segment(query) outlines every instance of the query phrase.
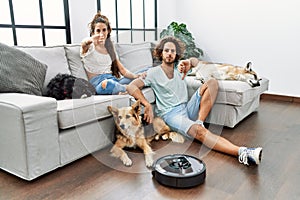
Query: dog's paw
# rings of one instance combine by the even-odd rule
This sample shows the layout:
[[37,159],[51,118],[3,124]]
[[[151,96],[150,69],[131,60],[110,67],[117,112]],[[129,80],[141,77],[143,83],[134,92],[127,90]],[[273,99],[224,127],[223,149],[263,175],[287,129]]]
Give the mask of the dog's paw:
[[184,143],[185,140],[183,136],[175,132],[171,132],[170,131],[169,136],[172,141],[173,142],[180,143]]
[[84,99],[88,97],[87,94],[84,94],[79,98]]
[[169,138],[169,133],[165,133],[167,134],[164,134],[161,136],[162,140],[168,140]]
[[132,166],[132,161],[127,155],[122,157],[121,158],[121,159],[124,165],[130,167],[128,166]]
[[154,138],[157,142],[160,138],[160,137],[157,133],[157,136],[156,134]]
[[130,167],[128,166],[132,166],[132,160],[130,159],[126,159],[128,160],[123,160],[123,163],[124,165]]
[[147,154],[149,155],[145,155],[145,160],[147,168],[148,167],[152,167],[154,161],[153,160],[152,154]]

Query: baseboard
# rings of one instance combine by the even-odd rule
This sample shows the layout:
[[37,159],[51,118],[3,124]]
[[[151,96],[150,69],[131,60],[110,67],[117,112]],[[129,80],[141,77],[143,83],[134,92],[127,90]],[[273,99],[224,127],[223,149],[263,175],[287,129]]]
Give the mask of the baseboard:
[[300,97],[286,96],[282,95],[268,94],[262,94],[261,97],[261,99],[274,100],[283,101],[287,102],[300,103]]

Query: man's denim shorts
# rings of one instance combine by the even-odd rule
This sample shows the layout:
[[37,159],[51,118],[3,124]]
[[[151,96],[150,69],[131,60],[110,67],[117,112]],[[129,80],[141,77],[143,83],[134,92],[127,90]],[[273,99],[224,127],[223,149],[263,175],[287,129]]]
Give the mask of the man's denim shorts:
[[203,125],[203,121],[197,120],[200,107],[200,105],[201,97],[199,93],[199,88],[193,95],[190,100],[186,103],[181,104],[175,107],[170,111],[164,115],[162,117],[165,122],[169,125],[172,130],[177,132],[188,138],[192,139],[190,135],[186,134],[192,125],[197,124]]

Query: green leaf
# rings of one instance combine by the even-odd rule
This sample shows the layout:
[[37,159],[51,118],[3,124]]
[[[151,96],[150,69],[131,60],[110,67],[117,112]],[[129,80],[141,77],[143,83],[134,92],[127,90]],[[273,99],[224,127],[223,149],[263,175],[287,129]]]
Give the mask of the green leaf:
[[201,58],[199,57],[203,56],[203,52],[201,48],[196,47],[193,36],[192,35],[188,30],[186,24],[182,23],[178,24],[177,22],[171,22],[167,27],[167,29],[163,29],[160,34],[160,38],[162,38],[168,36],[173,36],[179,39],[185,44],[186,48],[186,50],[184,54],[184,58],[194,57]]

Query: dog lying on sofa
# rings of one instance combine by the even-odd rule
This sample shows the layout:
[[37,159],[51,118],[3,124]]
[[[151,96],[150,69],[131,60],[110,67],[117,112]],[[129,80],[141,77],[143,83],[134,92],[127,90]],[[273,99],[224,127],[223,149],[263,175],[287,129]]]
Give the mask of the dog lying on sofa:
[[58,73],[55,77],[51,79],[47,86],[47,94],[45,94],[49,97],[52,97],[58,100],[69,99],[77,99],[89,97],[96,94],[96,91],[94,87],[87,80],[80,78],[78,78],[72,75],[68,74],[62,74]]
[[114,145],[111,150],[112,156],[119,158],[125,166],[132,166],[132,161],[123,149],[123,148],[128,147],[133,147],[137,146],[141,148],[145,156],[146,167],[151,167],[153,163],[153,153],[152,149],[149,144],[153,139],[158,140],[160,137],[164,140],[170,139],[174,142],[183,143],[184,141],[183,136],[175,132],[171,132],[170,128],[165,123],[162,119],[158,117],[154,118],[153,122],[153,126],[154,134],[149,133],[149,128],[146,132],[146,127],[143,126],[142,121],[141,114],[140,116],[141,108],[140,101],[136,101],[131,107],[115,108],[117,107],[108,106],[108,110],[112,113],[117,129],[116,141]]
[[233,80],[242,81],[248,83],[251,87],[255,87],[260,86],[259,80],[260,82],[261,78],[260,80],[256,72],[252,70],[252,63],[250,62],[249,61],[245,67],[235,66],[230,64],[216,63],[209,62],[203,61],[199,61],[199,62],[196,67],[194,67],[189,75],[195,75],[197,79],[202,81],[203,84],[206,81],[211,78],[214,78],[218,80]]

